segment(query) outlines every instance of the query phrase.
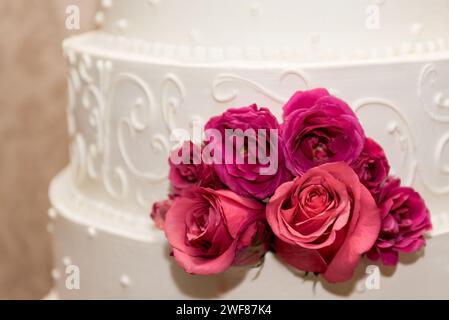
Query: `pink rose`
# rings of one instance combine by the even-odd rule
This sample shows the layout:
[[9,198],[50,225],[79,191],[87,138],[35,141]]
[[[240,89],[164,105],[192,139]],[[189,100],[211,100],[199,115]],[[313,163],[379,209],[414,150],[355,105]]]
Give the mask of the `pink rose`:
[[[191,187],[198,186],[216,188],[222,188],[222,184],[219,180],[214,171],[213,167],[204,163],[201,155],[202,149],[190,141],[184,143],[183,147],[173,151],[172,152],[169,159],[170,170],[169,175],[169,179],[175,195],[179,195],[184,189]],[[176,158],[178,163],[173,163]]]
[[152,210],[150,216],[153,220],[157,229],[163,230],[164,229],[165,219],[167,213],[173,203],[173,199],[169,199],[161,201],[153,203]]
[[[240,195],[254,197],[258,199],[263,200],[272,195],[277,187],[284,182],[290,180],[290,175],[285,166],[285,159],[282,151],[283,147],[278,135],[279,125],[277,120],[273,114],[266,108],[258,108],[255,104],[248,107],[229,109],[223,114],[219,116],[211,118],[204,128],[209,129],[214,129],[221,133],[223,141],[220,147],[222,156],[221,164],[214,163],[214,168],[216,173],[222,182],[233,191]],[[253,130],[255,135],[239,147],[235,142],[233,152],[226,153],[226,129],[241,130],[244,132],[247,130]],[[262,163],[259,151],[265,150],[265,155],[271,159],[270,163]],[[262,137],[265,137],[266,143],[259,140],[259,132],[265,132]],[[236,155],[242,153],[243,163],[238,163]],[[267,174],[260,174],[263,168],[273,170]],[[248,160],[252,157],[256,159],[255,164]],[[274,152],[270,153],[270,146]]]
[[376,240],[379,233],[381,220],[379,211],[371,194],[360,182],[357,175],[347,164],[341,162],[328,164],[311,169],[301,177],[280,186],[268,203],[266,210],[267,219],[276,237],[275,244],[275,253],[287,263],[298,269],[310,272],[322,273],[323,277],[330,282],[339,282],[349,280],[352,276],[361,256],[370,249]]
[[281,135],[285,147],[286,165],[293,175],[299,176],[303,174],[309,169],[322,164],[333,162],[344,162],[351,164],[361,155],[365,142],[365,135],[360,123],[355,114],[345,102],[331,95],[323,88],[310,91],[296,93],[284,107],[284,117],[285,121],[281,128]]
[[172,248],[175,259],[188,273],[199,274],[213,274],[222,272],[234,265],[243,265],[252,264],[260,260],[267,250],[267,226],[265,220],[264,205],[255,200],[241,197],[229,190],[214,190],[206,188],[191,188],[176,199],[166,215],[165,233]]
[[385,182],[389,174],[390,166],[383,150],[381,146],[371,139],[367,138],[365,142],[365,145],[361,155],[352,166],[354,170],[358,175],[362,183],[375,195],[379,193],[381,185]]
[[292,113],[298,110],[306,110],[314,106],[319,99],[325,97],[330,96],[330,93],[326,89],[322,88],[319,88],[306,91],[299,91],[294,94],[283,108],[283,116],[284,120]]
[[424,233],[432,228],[429,211],[420,195],[411,188],[400,186],[400,180],[396,179],[391,179],[386,183],[384,187],[380,192],[378,202],[381,210],[382,222],[380,233],[376,243],[367,255],[372,260],[382,260],[383,264],[388,265],[397,265],[399,257],[399,252],[408,253],[416,252],[424,246],[426,242],[424,237]]

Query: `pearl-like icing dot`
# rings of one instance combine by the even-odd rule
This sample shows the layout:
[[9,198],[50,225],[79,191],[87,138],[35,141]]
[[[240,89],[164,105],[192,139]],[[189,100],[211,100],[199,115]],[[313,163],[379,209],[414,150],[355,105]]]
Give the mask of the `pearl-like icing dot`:
[[130,277],[126,275],[122,275],[120,278],[120,282],[121,286],[125,288],[130,286],[131,282]]
[[72,261],[70,257],[66,256],[62,259],[64,265],[67,266],[71,265],[72,263]]
[[111,8],[112,6],[112,0],[101,0],[101,6],[104,8]]
[[57,217],[57,212],[54,208],[50,208],[48,211],[48,215],[51,220],[55,220]]
[[51,272],[51,278],[52,276],[53,280],[57,280],[60,279],[61,274],[60,274],[59,270],[55,269],[52,269]]
[[103,11],[98,11],[95,15],[95,22],[97,26],[103,26],[103,25],[105,21],[105,15]]
[[121,19],[116,22],[117,27],[122,30],[126,30],[127,29],[129,24],[128,22],[129,21],[125,19]]
[[421,35],[423,28],[422,24],[418,23],[414,23],[410,28],[410,34],[414,37],[419,37]]
[[250,12],[252,16],[256,17],[260,17],[262,13],[262,8],[260,4],[261,3],[255,2],[251,4],[250,8]]
[[394,122],[390,122],[387,127],[387,131],[391,134],[393,134],[397,129],[397,123],[393,121]]
[[97,232],[96,228],[92,227],[88,227],[88,232],[89,238],[95,238],[97,234]]
[[160,0],[146,0],[146,4],[150,6],[154,6],[159,4],[160,2]]

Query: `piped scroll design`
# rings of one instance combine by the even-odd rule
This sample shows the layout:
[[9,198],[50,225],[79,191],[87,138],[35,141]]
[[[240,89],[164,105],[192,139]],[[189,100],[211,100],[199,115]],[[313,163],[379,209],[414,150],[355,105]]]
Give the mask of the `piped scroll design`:
[[185,88],[181,81],[175,75],[170,73],[165,78],[163,82],[162,91],[162,105],[163,119],[166,126],[169,132],[173,131],[177,126],[175,122],[175,115],[179,110],[182,104],[185,97]]
[[377,110],[382,109],[389,113],[388,118],[383,121],[379,121],[379,123],[386,123],[386,133],[392,138],[393,138],[397,147],[391,154],[401,154],[400,162],[395,170],[398,170],[397,174],[403,178],[403,184],[412,185],[415,179],[417,170],[417,164],[414,138],[409,127],[409,123],[407,119],[397,106],[390,102],[382,99],[372,98],[357,100],[353,105],[354,110],[362,120],[364,119],[363,112],[365,110],[373,109]]
[[429,176],[422,170],[419,171],[420,177],[423,183],[429,191],[438,196],[445,195],[449,195],[449,157],[447,156],[449,153],[449,132],[447,132],[437,140],[434,151],[433,155],[428,155],[432,163],[433,163],[431,168],[434,170],[434,174],[442,177],[442,176],[446,177],[444,180],[444,184],[438,185],[429,181]]
[[[446,78],[444,80],[444,74],[440,74],[437,69],[438,65],[435,63],[429,63],[424,66],[421,72],[418,83],[418,95],[422,106],[432,120],[439,124],[447,125],[449,122],[449,86]],[[449,132],[446,132],[443,136],[438,139],[432,159],[432,161],[439,174],[447,176],[447,181],[449,182],[449,153]],[[436,195],[440,195],[449,194],[449,183],[438,187],[428,181],[427,175],[421,174],[421,178],[428,189]]]
[[[149,136],[149,145],[153,154],[157,154],[165,161],[170,149],[167,131],[176,128],[175,116],[181,107],[185,93],[185,89],[181,81],[173,74],[167,75],[164,80],[160,108],[151,89],[143,79],[132,73],[121,73],[113,74],[113,67],[111,61],[99,59],[95,61],[88,55],[78,55],[72,52],[68,54],[69,66],[69,105],[68,112],[70,132],[72,140],[71,147],[71,164],[73,176],[78,183],[82,183],[86,178],[93,180],[101,181],[106,191],[111,197],[119,199],[135,194],[136,202],[146,208],[150,202],[146,202],[145,187],[149,184],[165,183],[169,170],[148,170],[140,167],[131,151],[129,141],[134,141],[140,137],[142,142]],[[161,109],[166,132],[152,133],[152,125]],[[130,180],[131,176],[141,183],[136,190],[131,189]],[[87,117],[88,128],[82,127],[85,122],[76,120],[83,117]],[[129,89],[127,95],[119,95],[121,88]],[[94,134],[85,135],[86,131]],[[113,116],[117,121],[111,121]],[[130,98],[130,91],[134,98]]]
[[449,122],[449,87],[448,83],[442,80],[437,70],[437,64],[431,63],[424,66],[419,77],[418,90],[418,94],[421,104],[432,119],[439,122]]
[[[237,98],[239,91],[246,87],[253,90],[273,101],[280,104],[285,103],[293,92],[288,92],[287,96],[280,95],[274,91],[267,88],[263,85],[255,81],[238,75],[224,73],[216,76],[212,84],[212,95],[215,100],[220,103],[225,103],[230,102]],[[292,78],[300,81],[294,85],[297,91],[299,88],[308,89],[310,85],[310,82],[307,76],[304,72],[296,70],[287,70],[281,74],[279,81],[281,86],[281,88],[288,78]]]

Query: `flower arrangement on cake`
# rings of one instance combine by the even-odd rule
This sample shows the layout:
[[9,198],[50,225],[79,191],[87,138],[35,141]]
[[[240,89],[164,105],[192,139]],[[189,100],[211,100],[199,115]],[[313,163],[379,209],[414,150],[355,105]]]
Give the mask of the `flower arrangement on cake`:
[[360,121],[348,105],[324,89],[296,92],[283,108],[283,122],[279,123],[269,109],[253,106],[229,109],[221,115],[210,119],[204,129],[204,141],[199,145],[187,141],[171,153],[169,161],[171,190],[166,200],[154,204],[151,214],[156,226],[164,231],[177,262],[187,273],[208,275],[222,272],[233,266],[260,265],[266,252],[271,250],[285,263],[299,270],[319,274],[330,283],[350,280],[362,256],[387,265],[397,265],[399,253],[414,253],[425,245],[424,233],[432,228],[429,212],[421,196],[411,188],[402,186],[400,180],[390,175],[390,167],[382,147],[372,139],[366,137]]

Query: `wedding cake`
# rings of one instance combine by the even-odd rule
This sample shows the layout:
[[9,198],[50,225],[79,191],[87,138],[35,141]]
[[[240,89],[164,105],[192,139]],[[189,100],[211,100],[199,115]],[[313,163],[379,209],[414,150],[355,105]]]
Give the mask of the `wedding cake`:
[[[443,0],[283,0],[103,0],[96,16],[98,30],[67,39],[63,45],[68,64],[68,127],[70,135],[70,164],[53,181],[50,187],[51,208],[49,213],[54,241],[54,268],[52,272],[56,293],[62,299],[95,298],[151,299],[170,298],[300,299],[331,298],[449,298],[449,110],[449,0]],[[173,143],[173,130],[180,128],[189,130],[232,107],[248,106],[254,103],[268,107],[280,120],[283,105],[295,91],[326,87],[332,94],[348,102],[359,118],[367,134],[381,144],[389,158],[393,174],[420,192],[431,212],[433,230],[429,233],[425,252],[402,258],[397,267],[375,267],[365,259],[357,269],[353,280],[338,284],[332,284],[314,276],[290,270],[269,252],[261,268],[236,267],[218,275],[204,276],[188,274],[173,261],[163,233],[158,231],[149,217],[151,204],[166,198],[169,188],[167,159]]]

